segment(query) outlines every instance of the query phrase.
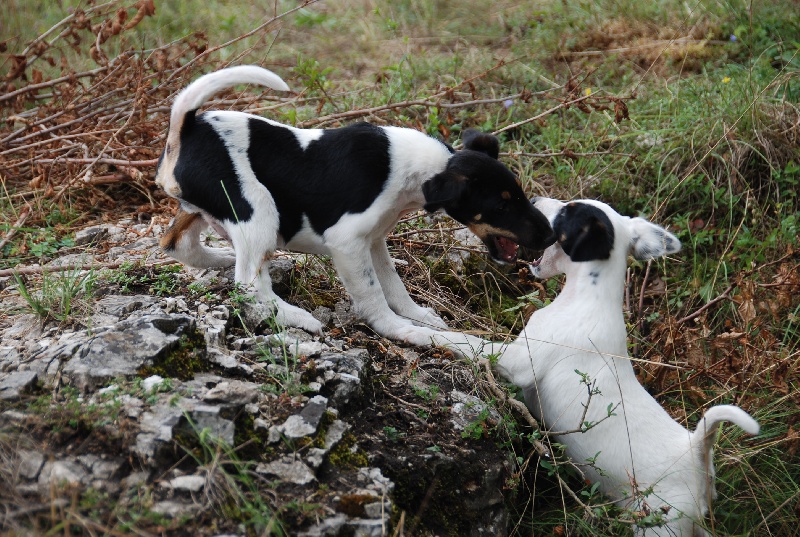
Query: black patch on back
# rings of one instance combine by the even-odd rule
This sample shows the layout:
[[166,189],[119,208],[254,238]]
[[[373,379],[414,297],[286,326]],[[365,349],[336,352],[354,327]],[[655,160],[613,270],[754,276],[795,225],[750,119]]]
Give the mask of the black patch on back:
[[384,130],[364,122],[337,129],[326,130],[319,139],[312,141],[304,151],[294,134],[285,128],[252,118],[249,122],[251,140],[248,156],[259,181],[267,187],[274,199],[280,215],[280,232],[286,243],[301,229],[303,213],[307,216],[314,231],[320,234],[333,225],[346,213],[360,213],[366,210],[382,191],[390,173],[389,140]]
[[214,219],[233,221],[247,221],[252,217],[253,209],[242,194],[240,183],[225,145],[215,130],[202,116],[196,117],[194,110],[185,115],[180,135],[180,150],[174,172],[175,178],[181,189],[181,199],[208,212]]
[[614,244],[614,231],[612,223],[606,214],[600,209],[591,205],[577,202],[572,202],[563,207],[553,222],[553,229],[564,252],[575,262],[602,260],[608,259]]

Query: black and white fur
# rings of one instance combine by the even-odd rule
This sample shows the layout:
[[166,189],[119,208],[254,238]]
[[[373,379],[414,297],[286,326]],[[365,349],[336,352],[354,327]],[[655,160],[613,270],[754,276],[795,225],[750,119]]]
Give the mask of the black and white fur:
[[[439,333],[434,340],[468,354],[471,349],[500,354],[496,367],[502,376],[523,389],[526,405],[553,431],[570,431],[581,428],[584,421],[596,424],[586,431],[554,436],[556,441],[566,446],[567,455],[578,464],[593,458],[596,468],[586,467],[586,475],[620,505],[639,511],[665,512],[666,525],[638,529],[637,534],[652,537],[707,535],[700,525],[715,495],[712,453],[716,430],[721,422],[729,420],[751,434],[757,434],[760,426],[745,412],[736,406],[721,405],[708,408],[692,433],[674,420],[638,382],[627,353],[627,333],[622,307],[628,254],[643,261],[678,252],[681,242],[666,230],[644,219],[621,216],[608,205],[591,199],[565,203],[554,199],[536,198],[533,205],[549,218],[559,241],[545,250],[543,256],[531,265],[533,275],[542,279],[565,273],[566,283],[554,302],[534,313],[518,338],[506,347],[461,334]],[[585,375],[596,393],[590,396],[578,372]],[[652,492],[642,497],[633,493],[646,491],[652,487]]]
[[[493,258],[502,262],[514,262],[518,244],[541,249],[554,241],[548,220],[530,205],[513,173],[498,161],[499,145],[495,137],[468,130],[464,135],[464,150],[456,152],[441,142],[412,129],[356,124],[336,129],[298,129],[257,116],[233,111],[213,111],[197,114],[197,110],[212,95],[233,85],[250,83],[285,92],[289,87],[274,73],[256,66],[238,66],[204,75],[180,92],[173,105],[165,149],[160,159],[156,180],[166,193],[180,200],[182,209],[160,243],[167,254],[193,267],[235,266],[235,281],[254,286],[258,300],[274,306],[277,323],[320,333],[323,326],[311,314],[282,300],[273,292],[267,264],[276,248],[330,255],[358,313],[378,334],[417,345],[429,344],[433,329],[447,326],[432,310],[415,305],[397,274],[384,239],[403,214],[423,207],[429,211],[443,210],[483,240]],[[234,249],[208,248],[200,241],[200,233],[210,224]]]

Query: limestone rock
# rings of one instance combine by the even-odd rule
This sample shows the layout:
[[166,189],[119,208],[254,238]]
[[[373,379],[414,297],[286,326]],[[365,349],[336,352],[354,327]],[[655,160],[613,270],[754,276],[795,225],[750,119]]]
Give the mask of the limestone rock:
[[75,356],[63,367],[63,372],[70,380],[72,384],[85,391],[100,386],[117,377],[130,377],[136,375],[141,368],[153,364],[156,359],[177,348],[182,335],[194,329],[194,319],[186,315],[146,315],[139,318],[119,322],[111,329],[94,336],[81,345]]
[[315,480],[315,475],[305,463],[291,455],[288,455],[278,460],[267,463],[259,463],[256,469],[256,473],[267,475],[273,475],[284,481],[299,485],[305,485]]
[[36,384],[38,377],[37,372],[28,370],[29,371],[17,371],[9,374],[0,380],[0,400],[4,400],[9,401],[19,399],[25,393],[31,389]]

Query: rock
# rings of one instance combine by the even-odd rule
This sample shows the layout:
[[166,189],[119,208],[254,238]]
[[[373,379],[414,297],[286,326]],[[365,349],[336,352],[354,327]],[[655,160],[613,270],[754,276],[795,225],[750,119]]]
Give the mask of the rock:
[[209,363],[214,364],[231,373],[248,376],[252,375],[255,369],[248,365],[239,361],[237,357],[242,354],[238,351],[228,351],[230,350],[214,347],[208,347],[206,353],[206,357]]
[[7,328],[2,335],[2,341],[7,342],[13,339],[32,341],[36,341],[42,334],[42,326],[40,318],[33,314],[25,314],[17,317],[11,327]]
[[344,327],[352,325],[358,322],[359,318],[352,310],[352,304],[348,301],[339,301],[334,305],[333,319],[335,327]]
[[199,492],[205,487],[206,481],[205,477],[200,475],[185,475],[176,477],[164,483],[163,486],[176,490],[191,492]]
[[161,376],[157,375],[152,375],[142,381],[142,388],[147,392],[148,392],[161,385],[164,380]]
[[104,385],[113,378],[135,376],[141,368],[152,365],[159,358],[178,347],[181,336],[193,330],[195,325],[192,317],[184,315],[165,315],[146,315],[136,319],[118,322],[111,329],[92,337],[80,347],[76,354],[62,369],[73,385],[84,391]]
[[457,430],[463,430],[471,424],[480,418],[483,413],[488,413],[488,417],[495,422],[499,421],[501,417],[495,409],[488,406],[476,397],[454,389],[450,394],[450,398],[455,402],[451,407],[452,418],[451,422]]
[[88,481],[88,474],[80,464],[72,460],[61,460],[63,461],[48,462],[43,466],[38,479],[40,489],[49,490],[51,486],[76,486]]
[[95,328],[112,325],[135,312],[143,310],[157,303],[157,298],[147,295],[107,295],[99,300],[94,304],[93,313],[91,320],[91,326]]
[[[89,266],[93,265],[96,261],[95,257],[86,253],[75,253],[71,254],[66,254],[55,258],[46,264],[45,266],[52,267],[58,267]],[[72,278],[82,277],[89,273],[87,270],[76,270],[71,268],[66,271],[70,276]]]
[[223,442],[228,446],[234,446],[234,440],[235,426],[233,421],[222,417],[222,408],[215,406],[198,404],[192,409],[188,411],[189,416],[193,423],[190,428],[196,433],[206,430],[210,435]]
[[295,260],[284,257],[278,257],[270,260],[268,267],[273,289],[278,294],[288,294],[291,290],[291,277],[295,267]]
[[12,371],[18,369],[22,357],[17,348],[13,346],[0,346],[0,371]]
[[198,325],[199,330],[203,333],[207,345],[213,347],[226,348],[226,333],[230,312],[226,305],[219,305],[206,313]]
[[273,475],[284,481],[299,485],[304,485],[316,480],[315,475],[307,465],[292,455],[288,455],[278,460],[267,463],[259,463],[255,471],[260,474],[267,475]]
[[22,450],[18,450],[19,463],[18,472],[20,477],[30,480],[36,480],[38,477],[40,472],[44,465],[45,459],[44,455],[40,452],[36,451]]
[[341,440],[344,434],[350,427],[347,423],[341,420],[334,420],[327,429],[322,448],[310,448],[306,456],[306,460],[311,467],[316,470],[321,466],[325,458],[332,448],[336,446]]
[[321,390],[324,395],[328,396],[334,406],[339,407],[344,407],[353,399],[361,394],[362,386],[361,380],[369,355],[364,349],[354,349],[340,353],[323,353],[317,360],[317,370],[323,374],[324,385]]
[[[297,329],[292,328],[268,337],[267,342],[270,346],[275,346],[295,357],[305,356],[310,357],[321,353],[329,349],[328,345],[322,342],[313,339],[307,332]],[[284,353],[280,351],[279,355]]]
[[18,371],[9,374],[0,381],[0,400],[10,401],[19,399],[25,393],[35,386],[38,378],[37,371]]
[[203,396],[203,400],[208,403],[223,403],[239,405],[243,405],[257,401],[261,392],[258,384],[238,380],[222,381]]
[[274,311],[271,307],[253,299],[244,301],[239,304],[239,311],[242,322],[247,329],[252,332],[261,332],[274,326]]
[[299,533],[297,537],[336,537],[341,535],[341,531],[347,522],[347,517],[343,514],[337,514]]
[[191,503],[186,503],[175,501],[163,501],[153,504],[149,509],[151,512],[172,518],[186,517],[191,516],[201,510],[202,506],[198,504]]
[[327,407],[327,398],[320,396],[314,396],[299,414],[290,416],[278,429],[285,437],[292,439],[297,439],[316,434],[321,419]]
[[312,316],[320,322],[324,327],[330,324],[333,318],[333,312],[331,309],[324,306],[318,306],[311,312]]
[[354,536],[361,537],[382,537],[386,535],[389,521],[388,522],[388,515],[386,519],[353,519],[347,522],[346,526],[352,531]]
[[366,517],[376,519],[381,519],[388,516],[391,512],[392,504],[388,501],[380,501],[364,505],[364,509]]
[[82,229],[76,232],[74,237],[75,245],[78,246],[97,243],[108,235],[108,226],[94,226]]

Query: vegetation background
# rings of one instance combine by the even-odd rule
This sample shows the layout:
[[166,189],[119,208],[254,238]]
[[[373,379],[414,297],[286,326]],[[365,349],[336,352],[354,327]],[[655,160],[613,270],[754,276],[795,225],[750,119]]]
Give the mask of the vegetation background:
[[[800,164],[800,6],[796,0],[655,0],[468,1],[434,0],[279,2],[112,0],[108,2],[3,0],[0,21],[0,270],[43,263],[73,247],[74,231],[92,222],[146,213],[168,217],[176,208],[153,184],[155,162],[162,148],[171,97],[197,75],[232,64],[256,63],[276,71],[296,91],[292,96],[259,96],[261,89],[223,95],[213,106],[246,109],[298,126],[335,126],[356,120],[415,127],[457,145],[461,130],[475,126],[502,136],[503,160],[516,171],[530,195],[601,198],[625,214],[645,216],[668,227],[682,239],[684,250],[666,262],[631,266],[625,305],[631,331],[631,351],[644,384],[678,421],[692,427],[705,406],[734,402],[749,411],[763,426],[759,437],[746,438],[732,426],[721,432],[717,453],[718,481],[713,526],[719,534],[797,536],[800,526],[800,321],[800,291],[798,223]],[[523,293],[510,273],[490,266],[482,279],[456,279],[445,261],[428,266],[435,288],[412,287],[416,296],[445,310],[456,327],[504,336],[518,331],[526,313],[555,296],[558,282],[539,283]],[[579,501],[538,483],[535,475],[517,483],[515,533],[592,535],[621,532],[615,512],[578,483]],[[438,234],[415,228],[413,222],[403,224],[391,239],[394,248],[446,248]],[[523,466],[531,449],[503,437]],[[319,301],[312,289],[292,297],[299,302]],[[41,314],[63,320],[51,304]]]

